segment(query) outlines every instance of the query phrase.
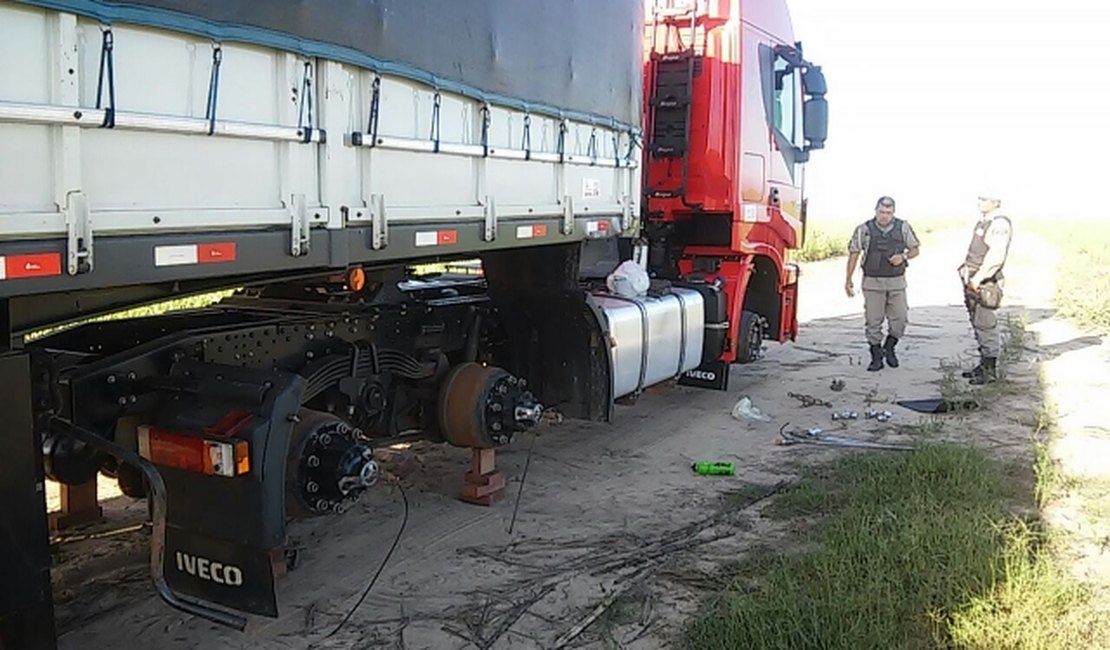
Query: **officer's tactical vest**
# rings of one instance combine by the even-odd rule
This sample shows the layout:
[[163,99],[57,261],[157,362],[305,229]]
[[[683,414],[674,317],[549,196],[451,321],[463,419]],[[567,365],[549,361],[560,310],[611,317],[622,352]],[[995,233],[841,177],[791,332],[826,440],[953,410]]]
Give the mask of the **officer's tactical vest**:
[[[969,277],[977,272],[981,267],[990,248],[986,241],[986,235],[995,219],[1004,219],[1008,221],[1007,217],[999,216],[988,220],[981,220],[976,224],[965,262],[966,269]],[[1001,280],[1003,276],[1001,266],[993,277],[988,279]]]
[[879,227],[875,219],[871,219],[867,223],[869,234],[869,243],[863,265],[863,272],[865,276],[878,277],[897,277],[905,274],[905,264],[896,266],[888,261],[892,255],[905,253],[906,247],[902,221],[896,218],[892,220],[889,232],[884,233]]

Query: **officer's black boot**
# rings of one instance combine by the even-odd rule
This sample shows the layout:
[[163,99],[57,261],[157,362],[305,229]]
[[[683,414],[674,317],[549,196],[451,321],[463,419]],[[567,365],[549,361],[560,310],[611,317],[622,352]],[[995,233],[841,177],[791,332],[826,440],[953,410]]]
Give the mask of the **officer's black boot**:
[[895,348],[899,340],[898,338],[888,335],[885,341],[884,346],[886,364],[893,368],[897,368],[899,366],[899,362],[895,354]]
[[982,372],[982,360],[975,367],[969,370],[962,371],[961,376],[968,379],[972,378],[976,376]]
[[984,357],[982,361],[982,365],[978,368],[976,373],[968,382],[973,385],[981,385],[997,380],[996,363],[996,357]]
[[883,369],[883,347],[876,344],[870,344],[871,361],[867,369],[869,371],[877,371]]

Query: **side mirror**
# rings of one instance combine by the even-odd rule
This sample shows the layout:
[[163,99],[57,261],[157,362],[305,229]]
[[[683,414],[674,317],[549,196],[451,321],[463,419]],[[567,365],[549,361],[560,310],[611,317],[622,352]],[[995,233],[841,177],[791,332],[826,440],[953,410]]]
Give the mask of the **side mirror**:
[[828,103],[824,97],[813,97],[805,100],[804,111],[804,137],[807,142],[805,150],[823,149],[827,137],[828,123]]
[[807,142],[806,150],[822,149],[827,138],[828,122],[828,103],[824,96],[827,92],[827,85],[823,72],[819,66],[811,66],[806,68],[803,77],[805,94],[809,96],[804,103],[804,137]]
[[812,66],[806,68],[803,74],[803,83],[807,94],[815,96],[822,96],[827,94],[827,84],[822,70],[820,66]]

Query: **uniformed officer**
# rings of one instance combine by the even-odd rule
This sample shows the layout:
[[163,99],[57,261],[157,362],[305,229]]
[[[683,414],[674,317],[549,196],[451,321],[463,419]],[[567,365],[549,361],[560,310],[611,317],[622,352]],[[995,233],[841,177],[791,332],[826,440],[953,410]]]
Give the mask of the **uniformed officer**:
[[[888,196],[882,196],[876,203],[875,216],[857,227],[850,241],[845,289],[849,298],[855,295],[853,277],[860,254],[864,255],[862,267],[863,279],[861,283],[865,304],[865,336],[869,346],[871,357],[868,371],[880,371],[885,363],[898,368],[899,362],[894,350],[904,333],[908,317],[905,271],[908,261],[919,254],[920,243],[909,223],[895,217],[895,200]],[[882,325],[885,318],[887,322],[887,338],[883,340]]]
[[975,225],[964,263],[958,268],[964,287],[965,302],[980,354],[980,363],[973,369],[962,373],[972,384],[981,385],[997,378],[996,364],[1001,348],[996,311],[1001,302],[1004,283],[1003,270],[1012,237],[1012,224],[1008,217],[997,213],[1002,202],[994,196],[980,196],[978,205],[980,217]]

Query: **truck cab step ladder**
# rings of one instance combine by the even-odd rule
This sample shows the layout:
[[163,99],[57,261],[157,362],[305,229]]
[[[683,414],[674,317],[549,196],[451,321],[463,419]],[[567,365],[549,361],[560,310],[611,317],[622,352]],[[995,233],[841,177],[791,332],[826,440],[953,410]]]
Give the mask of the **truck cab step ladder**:
[[706,39],[707,17],[699,0],[655,0],[652,10],[651,37],[651,96],[648,103],[649,110],[646,149],[654,159],[668,159],[681,162],[681,177],[678,185],[669,187],[644,187],[648,198],[680,198],[687,204],[693,92],[694,79],[701,74],[703,54]]

